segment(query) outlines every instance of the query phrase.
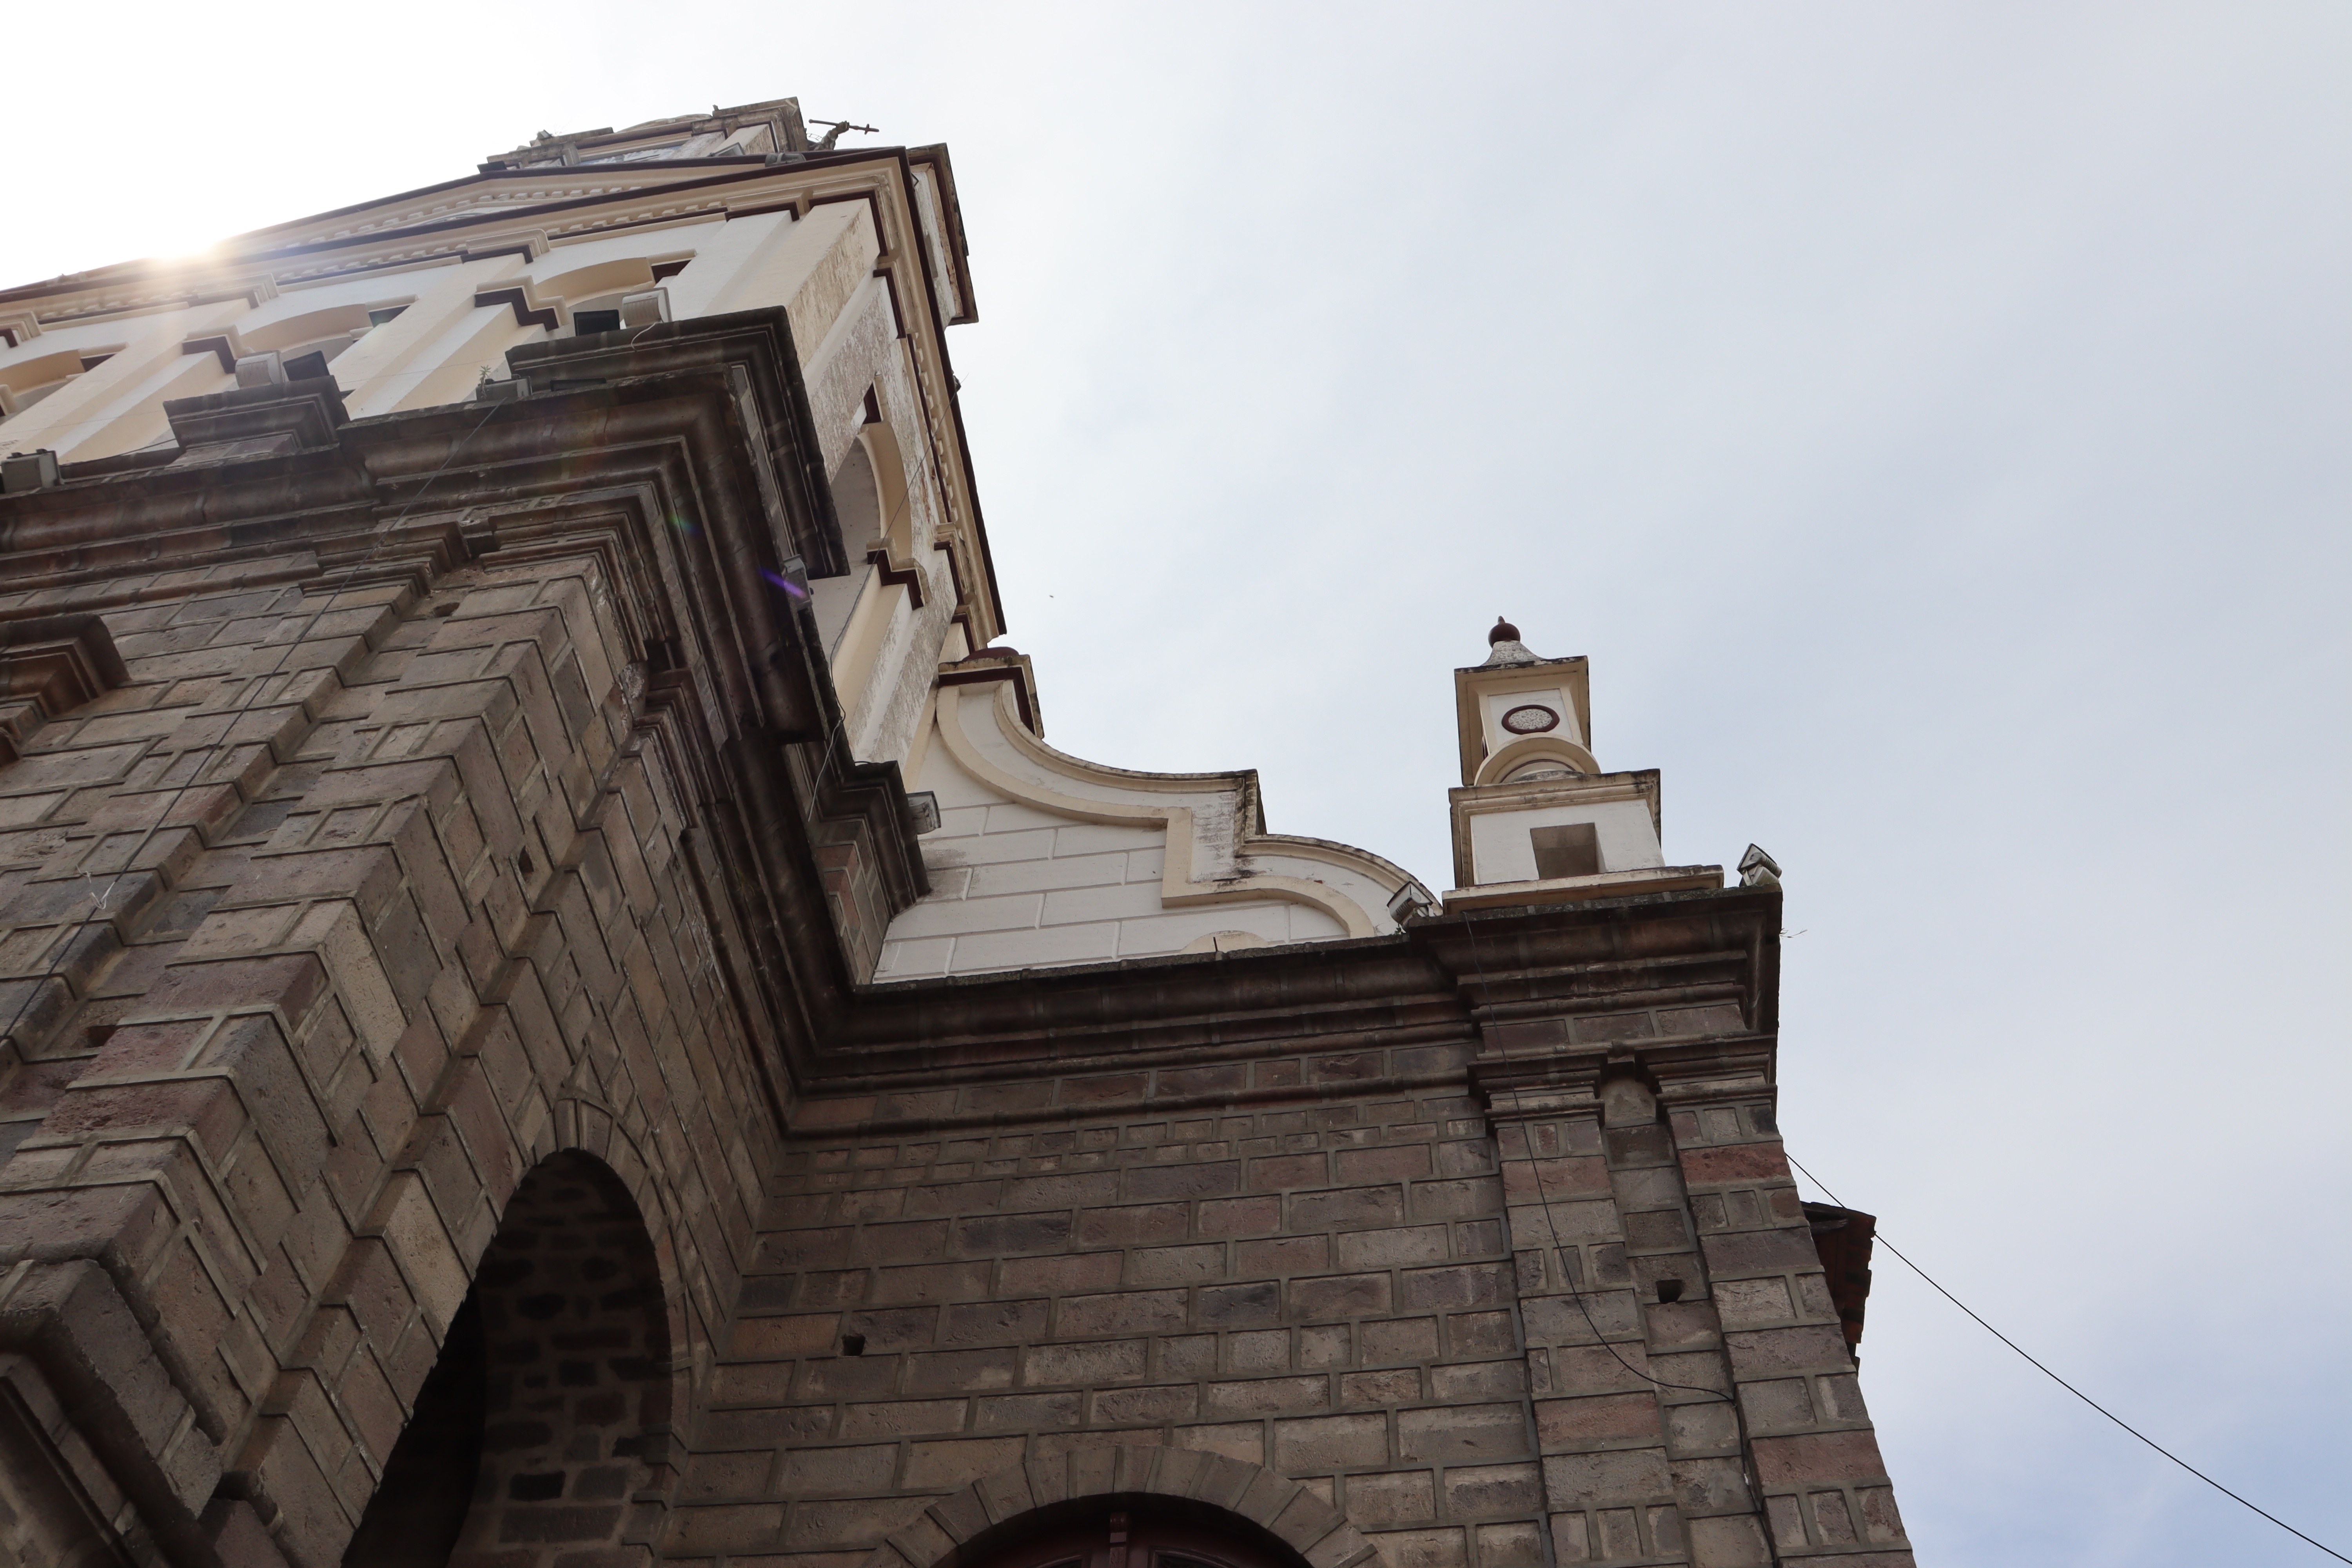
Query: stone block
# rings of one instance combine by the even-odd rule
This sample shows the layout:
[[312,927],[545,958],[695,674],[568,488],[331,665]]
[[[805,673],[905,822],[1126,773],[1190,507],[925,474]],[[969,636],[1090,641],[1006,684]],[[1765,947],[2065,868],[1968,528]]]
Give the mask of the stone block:
[[1386,1371],[1342,1374],[1339,1380],[1339,1403],[1344,1406],[1378,1406],[1408,1404],[1419,1400],[1423,1394],[1420,1372],[1413,1369],[1394,1369]]
[[1866,1430],[1846,1430],[1822,1433],[1759,1437],[1754,1441],[1755,1461],[1760,1479],[1768,1486],[1881,1480],[1885,1467],[1873,1434]]
[[[787,1450],[781,1458],[777,1481],[783,1494],[789,1498],[809,1495],[880,1491],[890,1488],[898,1458],[898,1448],[890,1444],[847,1447],[798,1447]],[[770,1457],[762,1453],[756,1458],[763,1468]]]
[[1293,1194],[1288,1199],[1289,1226],[1296,1231],[1376,1226],[1395,1226],[1404,1218],[1403,1189],[1398,1185],[1382,1185]]
[[[1128,1283],[1134,1285],[1161,1285],[1182,1284],[1223,1279],[1227,1272],[1225,1247],[1221,1242],[1178,1247],[1139,1248],[1128,1255]],[[1100,1283],[1118,1283],[1115,1269],[1112,1278]]]
[[1437,1321],[1433,1316],[1363,1323],[1359,1327],[1366,1363],[1433,1361],[1438,1356]]
[[1658,1447],[1547,1456],[1542,1461],[1546,1493],[1554,1500],[1573,1499],[1592,1509],[1670,1500],[1671,1485],[1664,1455]]
[[[1117,1287],[1121,1281],[1122,1254],[1108,1251],[1005,1259],[1000,1266],[1000,1289],[1008,1294],[1056,1294],[1072,1291],[1094,1291]],[[1137,1279],[1137,1283],[1165,1282]]]
[[1435,1366],[1430,1369],[1432,1398],[1451,1402],[1517,1398],[1527,1393],[1527,1370],[1524,1362],[1515,1359]]
[[1282,1228],[1282,1198],[1268,1195],[1203,1203],[1199,1205],[1198,1232],[1202,1237],[1233,1237],[1264,1235]]
[[1279,1420],[1274,1423],[1274,1465],[1277,1469],[1292,1475],[1324,1473],[1339,1469],[1379,1467],[1390,1462],[1388,1418],[1377,1413]]
[[1366,1273],[1291,1280],[1288,1286],[1289,1311],[1295,1321],[1385,1315],[1391,1308],[1391,1277],[1385,1273]]
[[1058,1302],[1056,1329],[1061,1335],[1076,1338],[1175,1331],[1186,1326],[1187,1307],[1186,1293],[1181,1290],[1152,1290],[1071,1297]]
[[[1183,1240],[1187,1233],[1187,1205],[1181,1202],[1104,1208],[1087,1208],[1078,1215],[1076,1236],[1078,1244],[1086,1246],[1121,1246],[1165,1243]],[[1203,1205],[1203,1235],[1234,1234],[1210,1228],[1206,1211],[1220,1205]],[[1271,1217],[1264,1224],[1250,1228],[1273,1229]]]
[[1323,1409],[1329,1404],[1330,1385],[1328,1376],[1307,1375],[1209,1384],[1202,1409],[1210,1416],[1257,1415]]
[[1280,1320],[1280,1286],[1271,1282],[1250,1283],[1201,1288],[1197,1292],[1199,1326],[1204,1328],[1255,1328],[1273,1323]]
[[1443,1262],[1447,1257],[1447,1228],[1443,1224],[1419,1226],[1340,1233],[1334,1240],[1341,1268],[1358,1269]]
[[1759,1568],[1771,1560],[1760,1526],[1752,1514],[1686,1519],[1684,1525],[1694,1568]]
[[1240,1190],[1241,1172],[1238,1161],[1219,1161],[1195,1163],[1133,1167],[1125,1173],[1125,1196],[1131,1200],[1147,1201],[1222,1197]]
[[1521,1521],[1477,1526],[1474,1532],[1478,1568],[1542,1568],[1543,1553],[1539,1531],[1533,1522]]
[[1468,1560],[1464,1529],[1454,1527],[1379,1531],[1370,1537],[1383,1561],[1392,1568],[1465,1568]]
[[1200,1415],[1200,1389],[1193,1384],[1102,1390],[1092,1394],[1093,1419],[1097,1424],[1114,1426],[1158,1424],[1195,1420]]
[[[1235,1243],[1234,1249],[1234,1268],[1242,1275],[1271,1276],[1325,1272],[1330,1268],[1331,1238],[1322,1236],[1278,1237]],[[1342,1246],[1353,1237],[1344,1232],[1339,1239]],[[1348,1265],[1351,1268],[1366,1267],[1360,1263]]]
[[1018,1253],[1055,1251],[1070,1244],[1073,1227],[1073,1217],[1066,1210],[1044,1213],[982,1215],[961,1219],[955,1223],[954,1242],[957,1250],[973,1256],[994,1257]]
[[1383,1474],[1349,1476],[1345,1484],[1345,1513],[1351,1521],[1367,1529],[1430,1523],[1436,1517],[1433,1479],[1426,1469]]
[[845,1439],[918,1436],[961,1431],[964,1426],[968,1403],[961,1398],[895,1402],[848,1405],[841,1411],[839,1435]]
[[1433,1166],[1430,1146],[1423,1142],[1379,1148],[1341,1150],[1335,1155],[1338,1180],[1346,1183],[1363,1184],[1410,1180],[1430,1175]]
[[1525,1517],[1542,1504],[1541,1478],[1534,1462],[1491,1465],[1449,1466],[1443,1471],[1447,1515],[1463,1520]]
[[1477,1463],[1527,1455],[1530,1447],[1525,1415],[1516,1403],[1459,1405],[1401,1412],[1397,1418],[1399,1454],[1405,1461],[1444,1464]]
[[1024,1369],[1024,1382],[1030,1385],[1066,1384],[1091,1384],[1139,1380],[1147,1374],[1146,1342],[1140,1339],[1033,1346],[1022,1352]]
[[1085,1406],[1084,1391],[1071,1390],[1049,1393],[1009,1394],[984,1397],[975,1402],[975,1430],[1048,1430],[1079,1426]]

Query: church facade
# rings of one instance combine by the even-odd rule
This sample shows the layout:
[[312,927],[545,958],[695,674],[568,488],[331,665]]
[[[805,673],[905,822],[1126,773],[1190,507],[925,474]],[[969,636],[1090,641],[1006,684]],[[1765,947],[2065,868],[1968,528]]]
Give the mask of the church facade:
[[1048,745],[1038,671],[1007,646],[946,331],[976,310],[948,151],[814,143],[789,100],[527,143],[449,183],[246,235],[194,262],[128,264],[0,293],[0,1536],[11,1562],[232,1568],[1479,1568],[1912,1561],[1855,1378],[1870,1216],[1801,1204],[1777,1132],[1777,868],[1669,864],[1654,773],[1606,771],[1595,756],[1585,660],[1541,657],[1508,625],[1459,673],[1454,888],[1433,890],[1371,852],[1266,830],[1254,773],[1137,773]]

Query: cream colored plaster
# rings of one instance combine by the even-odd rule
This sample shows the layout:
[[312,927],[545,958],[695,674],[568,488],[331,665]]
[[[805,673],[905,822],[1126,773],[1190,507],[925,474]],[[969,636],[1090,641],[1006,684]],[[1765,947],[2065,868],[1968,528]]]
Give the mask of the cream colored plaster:
[[506,351],[524,343],[542,341],[549,335],[543,327],[520,325],[510,305],[503,303],[474,307],[425,348],[415,362],[416,368],[391,375],[369,386],[363,412],[372,414],[425,407],[464,401],[485,376],[504,376]]
[[1220,930],[1195,939],[1178,951],[1184,954],[1233,951],[1268,945],[1266,939],[1252,931],[1237,930]]
[[1522,664],[1471,667],[1454,671],[1462,783],[1467,786],[1481,777],[1486,760],[1521,738],[1501,728],[1500,714],[1520,702],[1538,701],[1561,714],[1560,727],[1546,733],[1590,751],[1592,743],[1588,660],[1581,656]]
[[936,552],[926,551],[922,559],[907,563],[927,574],[922,608],[915,609],[903,585],[888,589],[907,601],[905,609],[894,616],[850,729],[857,757],[885,759],[906,756],[913,749],[930,699],[933,674],[953,606],[944,561]]
[[[824,337],[822,325],[813,331],[805,322],[829,324],[856,283],[856,262],[835,255],[845,237],[857,233],[849,248],[867,253],[865,269],[869,271],[875,246],[866,204],[833,203],[812,208],[805,216],[779,233],[705,308],[710,313],[782,303],[792,316],[794,337],[805,361],[810,348]],[[813,282],[816,285],[803,304],[801,298]]]
[[1557,738],[1549,732],[1518,738],[1492,753],[1479,768],[1475,782],[1481,786],[1506,781],[1512,772],[1532,762],[1551,759],[1581,773],[1595,774],[1601,771],[1592,752],[1571,740]]
[[165,399],[220,390],[233,384],[213,354],[188,355],[181,348],[185,338],[219,332],[249,307],[238,300],[188,310],[51,330],[7,356],[32,359],[69,345],[92,353],[120,344],[108,360],[0,424],[0,436],[12,450],[54,449],[62,460],[72,461],[118,455],[168,433],[160,405]]
[[1471,852],[1470,884],[1534,880],[1538,875],[1531,834],[1538,827],[1590,823],[1595,829],[1603,870],[1612,872],[1663,866],[1664,858],[1645,805],[1637,800],[1603,800],[1507,811],[1465,809]]
[[668,231],[657,236],[633,231],[616,237],[578,239],[552,247],[548,255],[531,263],[528,274],[541,292],[573,301],[624,289],[635,291],[654,287],[650,259],[657,255],[674,257],[682,249],[693,252],[696,240],[717,237],[721,226],[713,219],[695,232]]
[[936,731],[936,692],[926,692],[920,704],[911,741],[900,760],[902,777],[906,787],[911,791],[917,788],[929,752],[931,739]]
[[[890,942],[924,942],[887,958],[887,973],[965,973],[980,952],[996,970],[1170,952],[1222,929],[1247,930],[1273,943],[1375,935],[1396,928],[1384,905],[1410,878],[1385,860],[1340,844],[1253,832],[1257,784],[1250,773],[1136,773],[1060,753],[1020,725],[1008,681],[941,688],[918,783],[940,796],[943,844],[979,834],[987,865],[1026,864],[1030,870],[958,878],[891,924]],[[1081,924],[1090,930],[1023,945],[1002,932]],[[977,951],[967,939],[985,928],[1001,935]],[[1136,875],[1136,857],[1153,853],[1150,880]],[[1124,856],[1117,880],[1101,856]]]
[[778,211],[728,220],[700,246],[692,263],[667,281],[674,316],[682,320],[716,313],[722,308],[718,302],[747,270],[756,267],[769,247],[787,243],[797,226],[791,212]]
[[1452,889],[1444,896],[1447,910],[1562,903],[1675,891],[1720,889],[1725,882],[1721,866],[1654,867],[1587,877],[1524,880]]
[[907,605],[908,595],[903,587],[885,584],[877,572],[861,563],[851,574],[863,583],[856,602],[838,643],[832,668],[836,692],[845,716],[855,716],[876,667],[884,639]]
[[[369,310],[412,306],[434,280],[429,275],[414,274],[387,278],[373,274],[284,294],[246,312],[237,319],[229,333],[241,353],[257,353],[299,346],[338,331],[367,329]],[[333,361],[333,370],[339,380],[345,374],[351,349]],[[387,330],[376,327],[368,335]]]
[[[521,258],[506,256],[410,279],[418,297],[397,318],[373,331],[338,358],[331,369],[346,394],[346,411],[355,418],[416,405],[411,399],[415,390],[443,367],[446,346],[467,322],[488,323],[485,310],[471,302],[478,291],[510,285],[524,268]],[[515,324],[511,310],[502,305],[496,309],[510,328]]]
[[913,170],[916,211],[922,239],[930,260],[931,277],[946,315],[952,318],[963,315],[963,304],[957,287],[957,275],[947,251],[946,230],[941,219],[937,183],[929,169],[919,164]]
[[803,355],[803,381],[827,473],[835,472],[864,428],[866,392],[886,377],[894,356],[888,301],[880,280],[869,279],[861,289],[854,291],[813,352],[794,321],[795,342]]
[[[543,334],[471,303],[482,289],[518,285],[562,311],[654,259],[693,258],[666,283],[674,319],[781,304],[790,315],[827,456],[835,461],[857,434],[865,389],[875,387],[902,447],[909,486],[906,555],[924,562],[933,541],[951,542],[963,569],[973,641],[983,646],[1000,628],[981,558],[976,504],[962,461],[935,304],[920,276],[917,247],[926,246],[952,290],[940,220],[947,197],[935,165],[918,169],[912,186],[897,154],[818,168],[781,164],[720,189],[700,188],[662,163],[551,169],[527,179],[492,178],[287,223],[241,237],[215,258],[158,273],[138,264],[87,275],[73,287],[22,301],[19,347],[0,354],[0,384],[33,391],[31,359],[79,345],[129,353],[152,323],[170,322],[136,375],[136,362],[110,363],[65,383],[41,371],[42,400],[5,418],[6,436],[17,448],[58,445],[65,457],[91,457],[163,437],[163,400],[232,385],[212,355],[178,355],[181,341],[208,335],[295,349],[345,330],[353,334],[331,365],[354,417],[465,399],[507,349]],[[873,715],[876,737],[903,736],[919,702],[903,702],[895,671],[890,699]],[[402,316],[366,332],[326,318],[406,300]],[[911,662],[928,680],[931,614],[920,616]],[[907,268],[895,299],[873,275],[885,258]],[[515,244],[529,254],[460,258]],[[21,357],[28,378],[18,387],[5,367]],[[191,309],[191,296],[225,301]]]
[[1271,944],[1331,939],[1346,934],[1337,921],[1312,908],[1275,900],[1236,900],[1197,910],[1166,910],[1160,899],[1167,831],[1159,824],[1081,822],[1012,799],[970,774],[940,746],[926,753],[919,783],[939,797],[943,826],[921,841],[934,893],[895,921],[877,971],[877,980],[978,973],[1178,953],[1221,931],[1236,946],[1236,932]]

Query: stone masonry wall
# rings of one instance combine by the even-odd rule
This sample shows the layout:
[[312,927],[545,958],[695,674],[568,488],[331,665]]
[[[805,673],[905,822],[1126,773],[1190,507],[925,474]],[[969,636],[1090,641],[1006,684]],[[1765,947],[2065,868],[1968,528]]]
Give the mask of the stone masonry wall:
[[[1818,1258],[1779,1144],[1769,1089],[1723,1081],[1665,1087],[1666,1115],[1647,1083],[1629,1076],[1607,1082],[1594,1097],[1496,1097],[1511,1232],[1521,1255],[1522,1308],[1558,1563],[1675,1560],[1735,1568],[1829,1553],[1853,1568],[1893,1568],[1912,1561]],[[1774,1537],[1768,1546],[1757,1512],[1759,1495]]]
[[[872,1099],[812,1100],[766,1213],[743,1306],[684,1481],[667,1555],[848,1568],[937,1495],[1005,1468],[1109,1445],[1156,1443],[1265,1466],[1339,1509],[1395,1568],[1538,1568],[1541,1510],[1493,1143],[1478,1109],[1460,1094],[1460,1048],[1423,1046],[1301,1056],[1273,1047],[1256,1062],[986,1085],[945,1094],[971,1120],[1010,1111],[1020,1124],[859,1135],[826,1126],[871,1115]],[[1152,1111],[1149,1097],[1289,1088],[1298,1098],[1216,1110]],[[1349,1090],[1381,1075],[1418,1076],[1430,1086],[1405,1093]]]
[[616,1171],[652,1226],[682,1380],[689,1390],[719,1342],[775,1147],[776,1120],[716,966],[688,813],[660,763],[659,725],[622,680],[626,653],[594,559],[465,570],[422,600],[402,583],[331,589],[304,556],[0,597],[0,616],[100,609],[131,680],[36,732],[0,784],[0,1016],[14,1020],[0,1067],[0,1321],[130,1331],[79,1346],[116,1420],[186,1515],[242,1511],[238,1538],[311,1568],[335,1563],[514,1186],[535,1162],[563,1147],[585,1149]]
[[[1309,1568],[1539,1568],[1599,1562],[1728,1568],[1816,1557],[1894,1568],[1911,1559],[1774,1126],[1770,1035],[1745,1033],[1774,905],[1738,893],[1481,918],[1482,950],[1428,920],[1400,942],[1169,961],[1030,981],[914,983],[850,999],[880,1047],[823,1055],[812,1070],[903,1078],[895,1092],[778,1083],[750,1045],[730,932],[705,924],[730,877],[679,774],[671,692],[630,665],[599,556],[556,555],[458,569],[420,597],[408,581],[330,589],[306,558],[10,598],[0,615],[95,609],[108,616],[130,680],[37,731],[0,776],[0,1369],[37,1412],[76,1408],[102,1449],[82,1500],[24,1498],[18,1510],[165,1521],[159,1488],[234,1568],[335,1568],[482,1260],[529,1172],[568,1150],[602,1164],[641,1215],[661,1314],[591,1372],[643,1386],[631,1420],[581,1417],[492,1453],[472,1559],[609,1568],[659,1559],[789,1568],[937,1568],[962,1488],[1010,1473],[1074,1479],[1107,1452],[1207,1457],[1192,1478],[1268,1474],[1328,1508]],[[880,870],[816,841],[817,878],[851,938],[882,930]],[[1018,1022],[1056,1005],[1086,1026],[1059,1041]],[[82,1359],[36,1363],[62,1331]],[[1118,1475],[1183,1468],[1117,1458]]]

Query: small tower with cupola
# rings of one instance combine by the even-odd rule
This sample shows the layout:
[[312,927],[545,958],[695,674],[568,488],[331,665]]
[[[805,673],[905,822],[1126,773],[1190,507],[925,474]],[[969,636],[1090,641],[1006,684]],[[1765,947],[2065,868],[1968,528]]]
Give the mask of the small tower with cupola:
[[1588,660],[1582,656],[1548,659],[1528,649],[1517,627],[1500,617],[1489,633],[1490,654],[1482,665],[1455,670],[1462,786],[1450,791],[1454,889],[1444,898],[1447,908],[1547,903],[1723,886],[1721,866],[1667,865],[1662,849],[1658,772],[1604,772],[1592,751]]

